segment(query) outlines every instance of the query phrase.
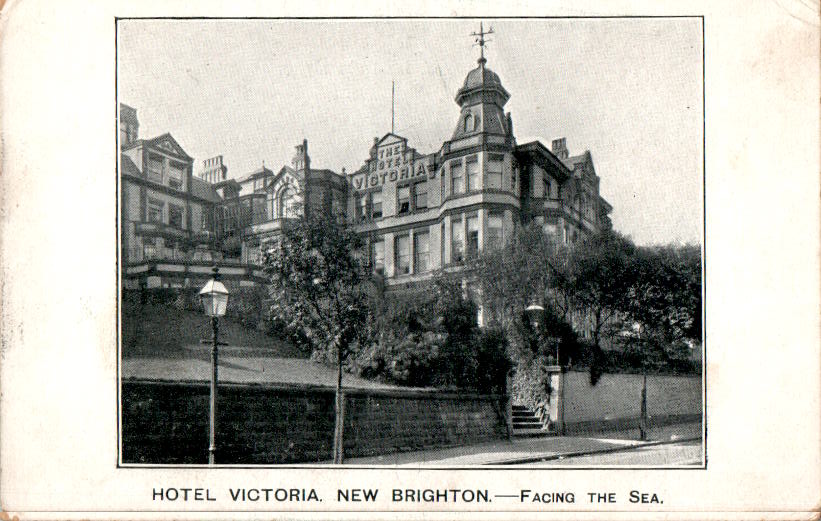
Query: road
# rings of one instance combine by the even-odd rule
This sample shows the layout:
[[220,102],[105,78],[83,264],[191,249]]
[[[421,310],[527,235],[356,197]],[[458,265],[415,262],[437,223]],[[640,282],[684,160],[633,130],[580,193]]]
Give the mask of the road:
[[630,448],[623,451],[555,459],[548,462],[530,463],[521,466],[543,467],[547,465],[554,466],[599,466],[608,465],[663,466],[698,465],[702,460],[702,444],[698,441],[685,442],[654,445],[644,447]]

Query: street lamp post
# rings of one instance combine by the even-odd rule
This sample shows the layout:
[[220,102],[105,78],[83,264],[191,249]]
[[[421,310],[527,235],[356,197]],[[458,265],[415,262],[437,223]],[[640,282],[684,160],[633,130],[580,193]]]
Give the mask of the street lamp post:
[[205,314],[211,318],[211,322],[213,334],[211,341],[212,345],[211,352],[210,406],[209,411],[209,437],[208,460],[209,465],[215,465],[216,442],[215,438],[216,426],[217,391],[218,371],[218,342],[219,317],[225,316],[229,292],[220,280],[219,270],[216,266],[212,268],[213,276],[198,293],[202,301]]
[[642,355],[643,383],[641,392],[640,415],[639,423],[640,435],[640,441],[646,441],[647,439],[648,424],[647,407],[647,354],[642,345],[641,344],[641,326],[638,327],[637,334]]

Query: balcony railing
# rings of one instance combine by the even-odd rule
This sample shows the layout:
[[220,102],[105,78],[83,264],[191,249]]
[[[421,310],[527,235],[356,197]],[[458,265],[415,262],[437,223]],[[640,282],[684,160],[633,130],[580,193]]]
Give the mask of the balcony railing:
[[135,232],[140,235],[146,235],[159,236],[177,239],[187,238],[189,235],[189,231],[173,226],[162,223],[154,222],[136,222]]
[[128,249],[127,256],[124,261],[131,264],[150,261],[204,262],[227,262],[241,264],[256,264],[253,262],[242,262],[241,256],[235,256],[225,255],[222,251],[208,249],[210,250],[197,249],[185,251],[177,248],[155,247],[133,247]]

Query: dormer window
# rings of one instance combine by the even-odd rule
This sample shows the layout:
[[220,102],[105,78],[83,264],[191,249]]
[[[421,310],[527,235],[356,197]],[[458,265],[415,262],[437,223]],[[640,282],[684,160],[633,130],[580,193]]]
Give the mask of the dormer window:
[[473,131],[474,127],[474,119],[472,114],[468,113],[465,117],[464,122],[464,132],[469,132]]

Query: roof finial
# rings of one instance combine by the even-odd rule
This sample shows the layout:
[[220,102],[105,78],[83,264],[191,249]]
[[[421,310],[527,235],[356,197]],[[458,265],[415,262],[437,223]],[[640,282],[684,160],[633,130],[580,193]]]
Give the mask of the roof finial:
[[490,29],[486,32],[484,31],[482,22],[480,22],[480,30],[478,33],[474,32],[471,33],[471,36],[475,37],[475,41],[480,47],[480,57],[478,61],[480,67],[483,68],[487,60],[485,58],[483,53],[484,47],[490,40],[486,40],[484,36],[491,34],[495,34],[491,25]]

